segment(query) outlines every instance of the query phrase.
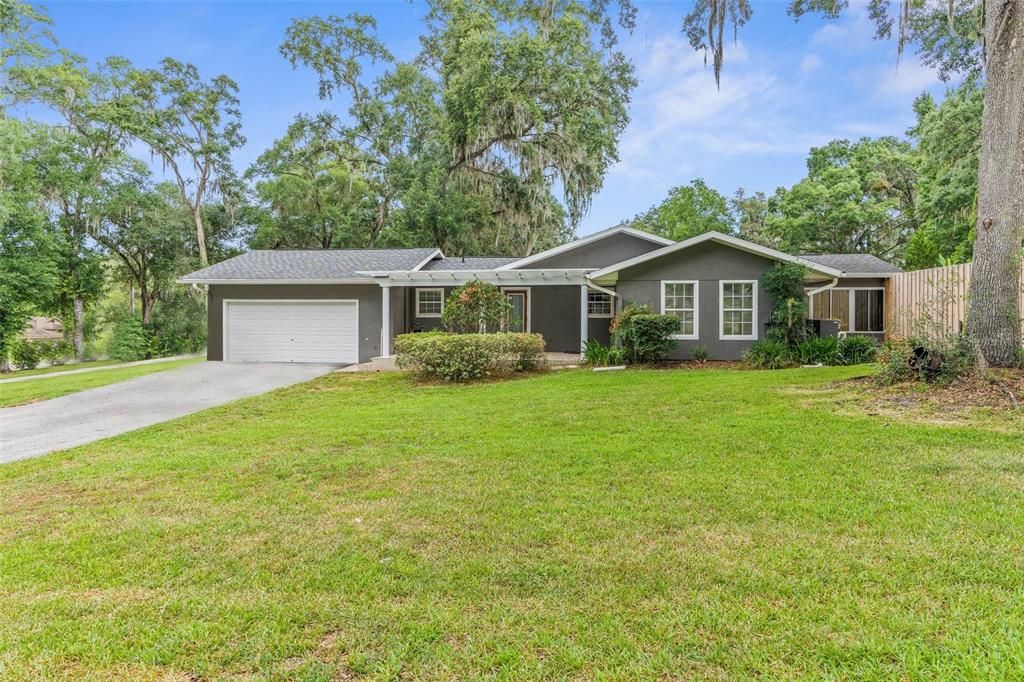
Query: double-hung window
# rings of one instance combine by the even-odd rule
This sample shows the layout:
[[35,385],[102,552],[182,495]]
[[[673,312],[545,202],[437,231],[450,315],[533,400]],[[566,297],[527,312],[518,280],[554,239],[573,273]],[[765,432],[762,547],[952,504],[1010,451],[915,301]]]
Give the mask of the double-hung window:
[[662,281],[662,312],[667,315],[672,315],[678,317],[680,321],[680,330],[672,338],[681,339],[699,339],[698,312],[698,281]]
[[417,317],[426,318],[440,318],[443,311],[444,299],[443,288],[419,288],[415,290],[415,308]]
[[610,318],[613,316],[612,311],[612,298],[610,294],[600,291],[588,290],[588,317],[593,318]]
[[757,318],[757,281],[720,281],[720,339],[739,339],[752,340],[757,338],[756,322]]

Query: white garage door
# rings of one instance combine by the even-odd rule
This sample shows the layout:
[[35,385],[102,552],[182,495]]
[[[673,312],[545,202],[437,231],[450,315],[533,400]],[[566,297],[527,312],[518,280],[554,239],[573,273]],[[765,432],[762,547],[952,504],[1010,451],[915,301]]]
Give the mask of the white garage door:
[[358,306],[356,301],[227,301],[224,307],[225,360],[239,362],[299,362],[358,363]]

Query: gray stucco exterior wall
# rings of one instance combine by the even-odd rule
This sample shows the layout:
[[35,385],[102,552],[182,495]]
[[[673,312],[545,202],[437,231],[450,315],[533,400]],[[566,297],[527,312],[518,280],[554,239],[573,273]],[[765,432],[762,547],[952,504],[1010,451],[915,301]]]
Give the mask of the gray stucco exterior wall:
[[[542,286],[522,287],[529,290],[530,308],[530,331],[541,334],[545,339],[547,351],[579,352],[580,306],[580,287],[573,285],[559,286]],[[415,314],[415,288],[408,288],[407,303],[408,318],[411,322],[408,330],[430,331],[441,327],[441,319],[420,317]],[[591,319],[588,325],[592,336],[607,344],[609,339],[607,331],[609,319]],[[444,287],[445,301],[451,293],[454,287]],[[507,289],[516,289],[520,287],[501,287]],[[394,327],[397,331],[405,327]]]
[[525,269],[558,268],[590,268],[597,269],[635,257],[663,247],[657,243],[625,233],[618,233],[526,265]]
[[740,359],[743,353],[754,341],[721,339],[719,323],[720,309],[720,282],[731,280],[757,280],[757,319],[753,329],[758,339],[763,338],[765,326],[770,316],[770,305],[759,282],[761,277],[776,261],[712,242],[705,242],[679,252],[672,253],[621,271],[615,288],[624,304],[634,303],[647,305],[661,313],[661,282],[665,280],[698,280],[698,340],[679,340],[677,349],[668,354],[671,359],[689,359],[698,345],[706,348],[711,359],[733,360]]
[[[207,360],[223,360],[223,304],[226,299],[264,300],[313,299],[356,299],[359,303],[359,362],[368,362],[371,358],[380,354],[382,288],[376,284],[371,283],[364,285],[209,285]],[[397,288],[392,288],[391,295],[392,323],[394,329],[404,329],[404,292]]]

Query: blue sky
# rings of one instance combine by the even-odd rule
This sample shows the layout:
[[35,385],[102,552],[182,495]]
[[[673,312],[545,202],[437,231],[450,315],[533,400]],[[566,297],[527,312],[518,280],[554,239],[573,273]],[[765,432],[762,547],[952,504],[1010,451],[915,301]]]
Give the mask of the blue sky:
[[[829,22],[814,17],[795,22],[785,14],[785,1],[755,2],[753,20],[740,31],[738,44],[727,45],[721,91],[717,90],[701,54],[691,51],[679,29],[690,3],[637,1],[640,22],[633,34],[623,36],[622,47],[636,65],[640,83],[631,103],[632,122],[620,142],[620,162],[610,171],[578,233],[594,232],[640,212],[664,198],[669,189],[699,176],[727,195],[738,187],[769,192],[803,178],[808,149],[831,139],[903,134],[913,123],[912,100],[925,89],[940,97],[946,87],[909,52],[897,66],[895,43],[873,40],[873,26],[857,3],[837,21]],[[400,1],[312,3],[224,1],[218,2],[48,2],[60,45],[96,60],[117,53],[142,66],[154,66],[164,55],[194,63],[206,78],[224,72],[239,82],[247,146],[235,155],[242,170],[279,136],[296,114],[327,109],[343,111],[346,103],[318,101],[315,78],[306,70],[293,71],[277,51],[290,18],[318,14],[370,13],[378,17],[380,36],[400,59],[415,54],[424,6]]]

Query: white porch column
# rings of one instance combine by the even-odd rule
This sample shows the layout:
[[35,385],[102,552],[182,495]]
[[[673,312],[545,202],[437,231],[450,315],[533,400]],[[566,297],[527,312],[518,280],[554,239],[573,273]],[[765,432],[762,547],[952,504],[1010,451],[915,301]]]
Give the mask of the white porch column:
[[580,327],[580,352],[582,353],[588,338],[588,286],[584,284],[580,288],[580,312],[581,316]]
[[386,357],[391,355],[391,330],[390,307],[390,283],[386,284],[381,284],[382,298],[382,313],[381,334],[380,355]]

